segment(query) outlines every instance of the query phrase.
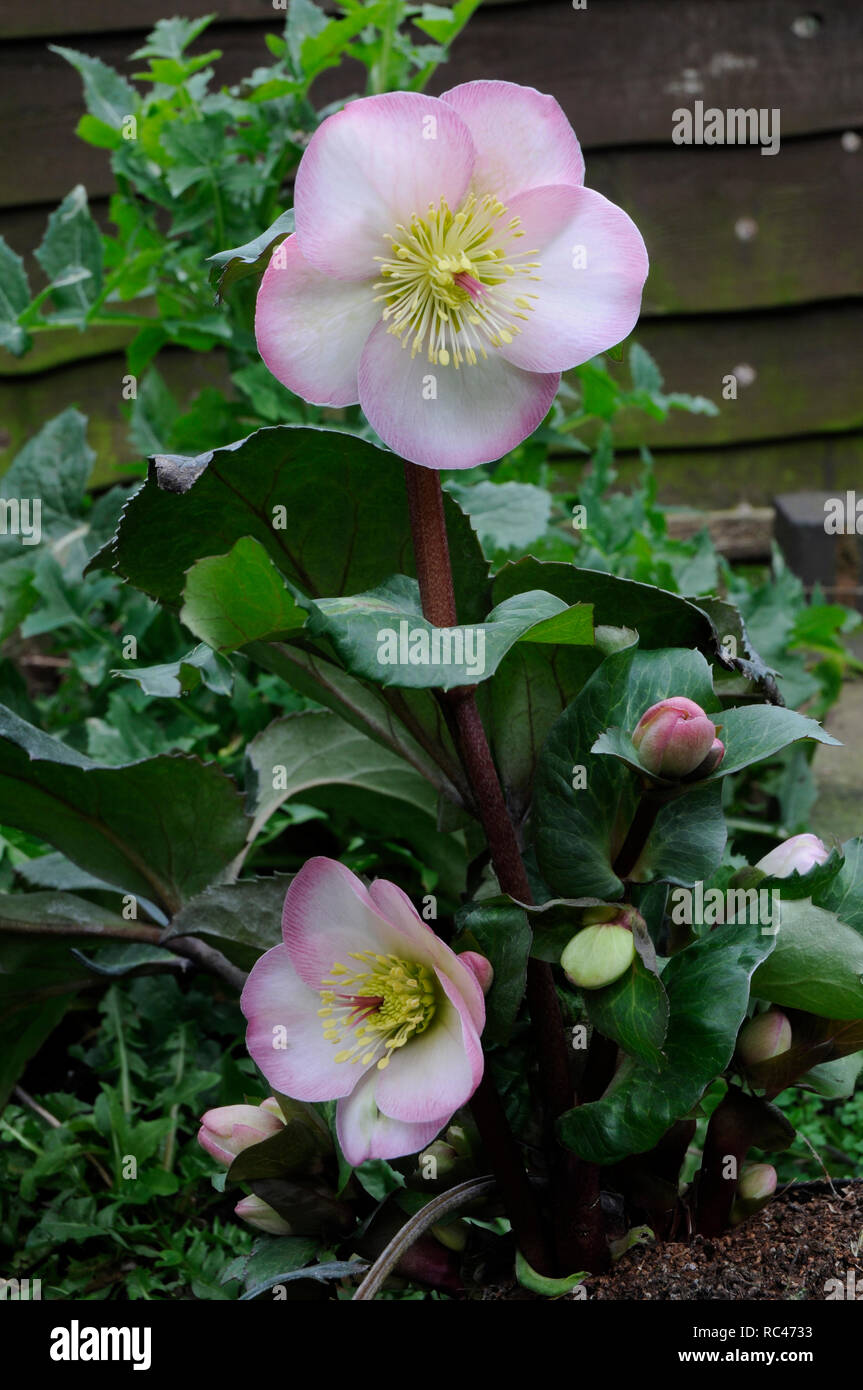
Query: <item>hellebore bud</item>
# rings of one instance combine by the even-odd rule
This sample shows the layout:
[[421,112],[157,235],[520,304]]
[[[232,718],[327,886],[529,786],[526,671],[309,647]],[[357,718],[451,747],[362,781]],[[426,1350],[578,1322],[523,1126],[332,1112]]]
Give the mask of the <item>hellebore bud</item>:
[[725,747],[720,739],[715,738],[706,756],[690,776],[693,781],[706,777],[718,767],[724,757]]
[[766,1205],[775,1192],[778,1180],[776,1170],[770,1164],[759,1163],[746,1166],[741,1172],[730,1218],[731,1226],[737,1225]]
[[257,1196],[251,1195],[243,1198],[234,1208],[234,1213],[248,1224],[270,1235],[290,1235],[292,1231],[291,1225],[268,1204]]
[[779,1010],[771,1009],[748,1020],[742,1027],[738,1037],[737,1050],[740,1059],[747,1065],[753,1065],[776,1057],[789,1050],[792,1044],[792,1029],[788,1018]]
[[284,1117],[277,1101],[272,1096],[259,1105],[240,1104],[215,1108],[203,1114],[197,1142],[215,1159],[227,1168],[240,1152],[271,1137],[282,1129],[285,1123]]
[[443,1140],[439,1139],[434,1141],[418,1155],[417,1167],[421,1176],[436,1179],[442,1178],[454,1169],[458,1161],[459,1155],[451,1145]]
[[[724,753],[724,747],[716,736],[717,727],[700,706],[685,697],[677,696],[663,700],[652,706],[642,715],[632,735],[632,741],[644,769],[653,775],[673,779],[685,778],[697,772],[705,776],[717,766]],[[701,773],[702,764],[706,770]]]
[[466,951],[459,954],[458,959],[474,974],[485,996],[493,983],[494,971],[490,961],[479,953],[471,951]]
[[[633,909],[595,908],[585,914],[586,925],[569,941],[561,956],[561,965],[570,982],[579,988],[598,989],[614,982],[629,968],[636,954],[635,942],[630,924],[634,915]],[[610,913],[610,919],[590,921],[591,916]]]
[[778,1179],[775,1168],[771,1165],[762,1163],[749,1165],[743,1169],[738,1184],[737,1195],[740,1200],[747,1202],[764,1202],[775,1193]]
[[755,867],[772,877],[783,878],[788,877],[796,871],[804,875],[817,865],[823,864],[829,857],[829,850],[816,835],[809,833],[794,836],[784,841],[760,860]]

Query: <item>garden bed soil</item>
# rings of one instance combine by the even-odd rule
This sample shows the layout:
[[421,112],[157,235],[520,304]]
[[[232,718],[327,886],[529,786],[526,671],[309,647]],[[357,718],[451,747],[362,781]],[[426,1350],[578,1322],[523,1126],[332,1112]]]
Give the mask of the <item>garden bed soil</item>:
[[717,1238],[695,1237],[691,1243],[669,1243],[637,1246],[625,1253],[610,1274],[589,1277],[584,1281],[588,1297],[594,1300],[649,1300],[786,1301],[857,1297],[863,1301],[863,1181],[795,1183],[736,1230]]

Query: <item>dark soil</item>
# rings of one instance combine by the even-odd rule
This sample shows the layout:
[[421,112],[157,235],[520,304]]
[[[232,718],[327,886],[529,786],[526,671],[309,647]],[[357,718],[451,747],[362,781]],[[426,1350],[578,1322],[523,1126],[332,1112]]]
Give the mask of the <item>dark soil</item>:
[[590,1300],[713,1300],[724,1301],[747,1300],[780,1301],[863,1297],[863,1183],[850,1181],[830,1185],[822,1181],[792,1186],[735,1231],[711,1240],[697,1235],[691,1243],[667,1243],[637,1246],[625,1253],[610,1274],[588,1277],[583,1284]]

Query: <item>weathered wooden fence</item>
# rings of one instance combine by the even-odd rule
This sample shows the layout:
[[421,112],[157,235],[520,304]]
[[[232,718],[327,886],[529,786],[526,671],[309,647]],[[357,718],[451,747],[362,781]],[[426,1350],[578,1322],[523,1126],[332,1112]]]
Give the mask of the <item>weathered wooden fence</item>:
[[[586,150],[588,183],[628,209],[644,233],[653,262],[637,337],[658,360],[670,389],[710,395],[722,407],[717,418],[674,413],[666,423],[622,422],[624,448],[647,442],[656,450],[664,498],[726,507],[742,498],[759,505],[778,492],[801,487],[851,488],[863,482],[863,398],[858,357],[863,343],[863,181],[863,6],[859,0],[818,0],[817,14],[797,0],[593,0],[578,9],[568,0],[482,5],[438,76],[438,91],[457,81],[493,75],[551,91],[562,102]],[[0,232],[23,254],[38,242],[47,214],[77,181],[85,183],[98,215],[112,183],[106,154],[81,144],[72,133],[82,107],[78,75],[46,47],[49,39],[80,48],[130,72],[126,57],[165,8],[163,0],[40,0],[3,0],[0,33],[0,122],[6,154],[0,178]],[[20,362],[3,355],[0,365],[0,420],[7,454],[52,414],[74,401],[91,416],[102,478],[129,457],[120,408],[120,338],[95,333],[51,340]],[[674,111],[698,101],[708,108],[754,108],[780,112],[781,149],[768,157],[755,145],[676,145]],[[224,51],[218,76],[231,83],[265,60],[264,33],[284,16],[262,0],[212,0],[221,18],[203,39]],[[216,354],[194,360],[174,352],[168,372],[173,385],[191,390],[220,369]],[[181,13],[194,17],[211,9],[203,0],[177,0]],[[738,399],[722,400],[723,377],[738,375]]]

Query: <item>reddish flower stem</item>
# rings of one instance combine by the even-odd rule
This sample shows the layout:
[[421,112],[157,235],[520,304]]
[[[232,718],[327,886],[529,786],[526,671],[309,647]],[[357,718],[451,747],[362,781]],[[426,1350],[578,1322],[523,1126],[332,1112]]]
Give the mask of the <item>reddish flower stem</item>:
[[[532,959],[528,965],[527,997],[535,1039],[546,1118],[546,1134],[553,1202],[556,1266],[562,1273],[573,1273],[590,1261],[590,1268],[602,1267],[607,1253],[601,1225],[598,1171],[584,1164],[557,1142],[554,1131],[557,1118],[574,1104],[567,1043],[550,965]],[[464,686],[446,696],[460,755],[468,777],[502,891],[522,903],[533,901],[516,834],[505,801],[472,688]],[[405,462],[405,472],[417,573],[424,615],[437,627],[449,627],[458,623],[439,472]],[[525,1229],[516,1227],[515,1209],[524,1220],[528,1193],[536,1211],[521,1161],[495,1092],[495,1105],[501,1113],[494,1134],[482,1133],[493,1162],[502,1166],[497,1175],[503,1188],[502,1170],[506,1170],[510,1190],[504,1189],[519,1246],[529,1263],[538,1270],[524,1242],[528,1239],[547,1269],[551,1268],[547,1244],[536,1212]],[[480,1113],[490,1104],[485,1094],[479,1100]],[[474,1112],[483,1133],[483,1125],[475,1096]],[[515,1152],[517,1173],[511,1159]]]

